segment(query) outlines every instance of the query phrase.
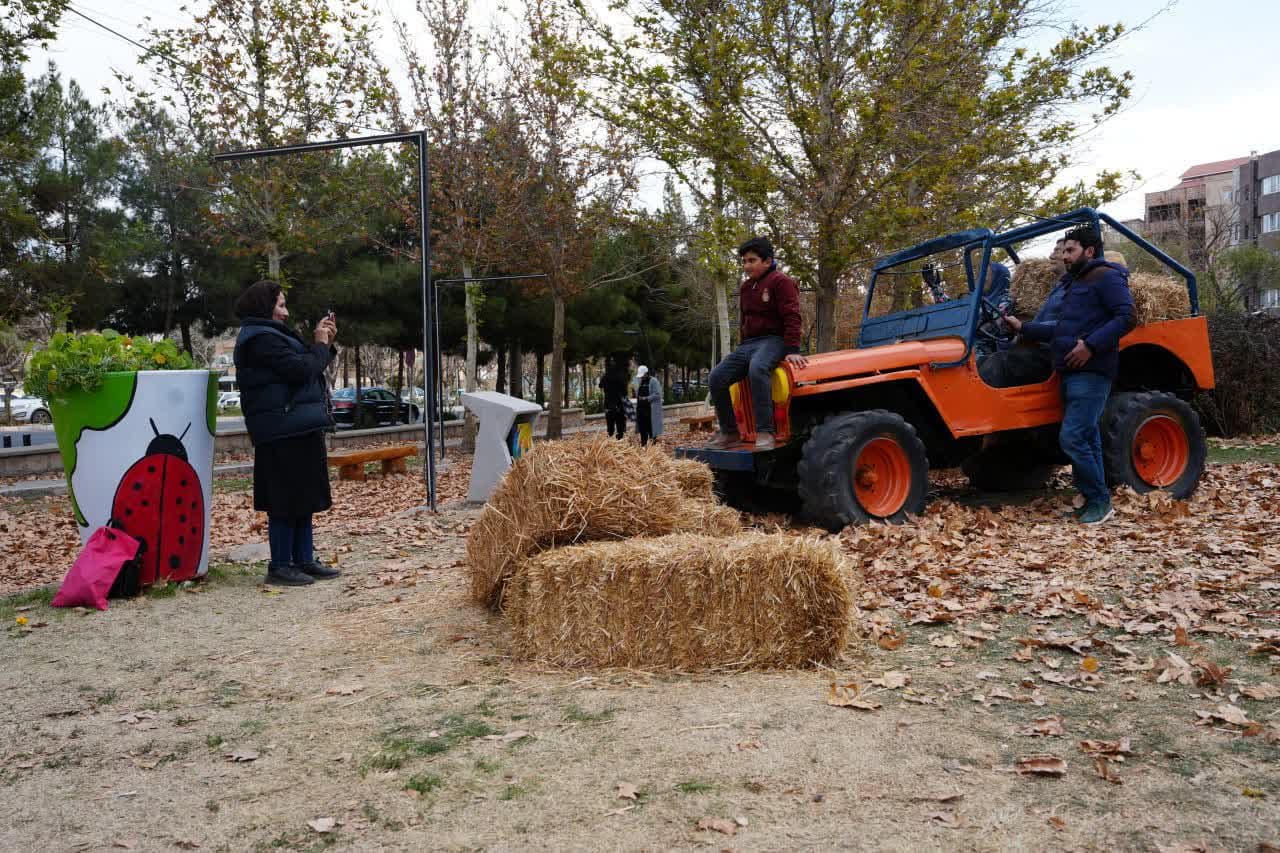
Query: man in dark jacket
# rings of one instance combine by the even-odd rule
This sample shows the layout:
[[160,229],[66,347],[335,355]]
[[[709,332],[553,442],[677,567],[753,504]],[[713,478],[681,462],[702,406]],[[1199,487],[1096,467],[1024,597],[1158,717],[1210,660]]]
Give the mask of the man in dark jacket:
[[1134,306],[1128,286],[1128,272],[1125,267],[1102,260],[1102,240],[1095,229],[1085,226],[1067,233],[1062,251],[1069,278],[1065,284],[1056,320],[1022,323],[1011,317],[1005,320],[1028,340],[1047,342],[1061,381],[1064,409],[1059,439],[1064,453],[1071,459],[1075,485],[1086,500],[1079,517],[1085,524],[1105,523],[1113,514],[1102,458],[1100,419],[1118,369],[1120,338],[1135,326]]
[[745,377],[749,379],[757,437],[755,450],[773,450],[775,443],[771,387],[773,370],[783,358],[801,368],[808,362],[799,353],[802,326],[797,286],[794,280],[777,269],[772,243],[764,237],[756,237],[739,246],[738,252],[745,277],[740,286],[741,342],[738,348],[726,355],[712,371],[709,381],[712,400],[720,428],[707,447],[726,448],[741,442],[731,400],[730,387]]

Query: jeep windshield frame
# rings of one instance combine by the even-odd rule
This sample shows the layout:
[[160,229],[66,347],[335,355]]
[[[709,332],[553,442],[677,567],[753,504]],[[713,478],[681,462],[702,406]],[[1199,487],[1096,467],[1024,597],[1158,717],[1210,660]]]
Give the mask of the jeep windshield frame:
[[[857,348],[869,348],[902,341],[961,336],[965,342],[965,351],[958,361],[929,364],[934,369],[961,366],[969,361],[981,316],[981,290],[976,284],[985,280],[995,250],[1004,250],[1015,263],[1019,262],[1016,245],[1075,226],[1091,225],[1097,230],[1104,223],[1182,277],[1187,284],[1191,317],[1200,314],[1196,276],[1191,271],[1111,216],[1088,207],[1082,207],[1060,216],[1045,218],[998,234],[987,228],[973,229],[942,236],[890,254],[877,261],[873,266],[865,297]],[[870,312],[878,277],[893,268],[921,261],[938,254],[956,250],[962,251],[968,292],[951,300],[871,318]],[[981,252],[978,268],[974,269],[974,252]]]

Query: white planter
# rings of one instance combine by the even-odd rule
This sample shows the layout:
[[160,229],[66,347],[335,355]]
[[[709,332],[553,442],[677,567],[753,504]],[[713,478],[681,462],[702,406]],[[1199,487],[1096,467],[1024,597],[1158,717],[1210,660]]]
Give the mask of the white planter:
[[100,390],[66,392],[49,401],[82,542],[115,517],[129,534],[147,541],[141,576],[144,585],[160,580],[184,580],[207,573],[211,515],[213,451],[217,396],[216,375],[206,370],[110,373]]

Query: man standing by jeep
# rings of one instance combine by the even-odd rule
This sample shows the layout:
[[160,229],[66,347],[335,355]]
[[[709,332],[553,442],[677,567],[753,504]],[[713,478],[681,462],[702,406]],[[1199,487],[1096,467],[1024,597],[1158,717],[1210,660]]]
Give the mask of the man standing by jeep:
[[1135,326],[1134,306],[1128,285],[1128,271],[1122,266],[1102,260],[1103,248],[1101,237],[1095,229],[1086,225],[1066,233],[1061,253],[1068,275],[1056,320],[1022,323],[1013,317],[1005,320],[1028,340],[1048,343],[1061,382],[1064,410],[1060,431],[1060,445],[1072,462],[1073,481],[1085,500],[1078,517],[1084,524],[1100,524],[1114,515],[1103,466],[1100,420],[1119,366],[1119,339]]
[[709,381],[712,401],[720,427],[707,446],[713,448],[729,448],[741,442],[731,400],[730,387],[744,377],[749,378],[756,433],[755,451],[774,450],[775,443],[771,387],[773,370],[783,358],[801,368],[808,362],[799,354],[802,323],[796,282],[777,269],[772,243],[765,237],[755,237],[742,244],[738,250],[745,278],[740,286],[740,345],[713,369]]

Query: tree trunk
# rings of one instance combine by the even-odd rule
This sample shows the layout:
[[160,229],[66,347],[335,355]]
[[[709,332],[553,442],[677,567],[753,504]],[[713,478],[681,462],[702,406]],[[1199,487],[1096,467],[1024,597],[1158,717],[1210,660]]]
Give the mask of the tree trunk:
[[189,355],[194,355],[191,331],[191,325],[189,321],[183,319],[180,324],[182,347]]
[[[404,393],[405,387],[404,381],[405,371],[405,357],[404,352],[402,349],[399,353],[398,366],[397,397],[399,397]],[[398,403],[395,410],[396,414],[392,423],[401,423],[401,407]],[[425,416],[431,416],[431,412],[427,412]],[[407,414],[404,421],[408,422]],[[410,393],[410,400],[412,396]]]
[[818,279],[815,297],[815,335],[817,352],[828,352],[836,349],[836,307],[837,285],[836,279],[837,271],[835,264],[824,258],[819,258]]
[[343,387],[348,387],[350,383],[350,375],[349,370],[350,366],[349,349],[344,347],[341,353],[342,367]]
[[496,390],[499,393],[507,393],[507,351],[505,345],[497,345],[497,367]]
[[537,370],[537,374],[535,382],[535,402],[540,406],[545,405],[545,353],[538,352],[536,358]]
[[546,435],[548,439],[559,439],[563,433],[562,411],[567,394],[568,379],[565,362],[565,300],[559,289],[552,287],[553,305],[552,353],[551,374],[551,396],[548,415]]
[[[466,392],[474,392],[478,386],[478,311],[479,283],[464,282],[465,300],[466,340],[466,358],[464,387]],[[478,421],[469,409],[465,411],[462,447],[463,453],[474,453]],[[473,276],[470,263],[463,261],[463,275],[467,280]],[[462,218],[459,213],[458,220]]]
[[268,256],[268,278],[273,281],[280,281],[280,265],[281,255],[278,244],[274,241],[270,241],[267,246]]
[[[717,358],[722,359],[732,350],[731,333],[728,309],[727,287],[735,282],[731,275],[728,282],[720,279],[718,274],[720,267],[718,262],[711,277],[714,291],[717,327],[719,334],[719,342],[718,353],[715,339],[716,335],[713,330],[712,364],[717,364]],[[725,214],[724,165],[718,163],[715,167],[713,200],[717,222],[721,221]]]
[[510,395],[522,400],[524,395],[523,376],[523,355],[521,345],[518,339],[514,339],[511,345],[510,370],[511,379],[510,384],[512,390]]
[[355,365],[356,391],[354,401],[353,416],[353,428],[358,428],[361,424],[361,418],[362,408],[360,391],[362,387],[362,365],[360,355],[360,348],[358,344],[355,347]]

